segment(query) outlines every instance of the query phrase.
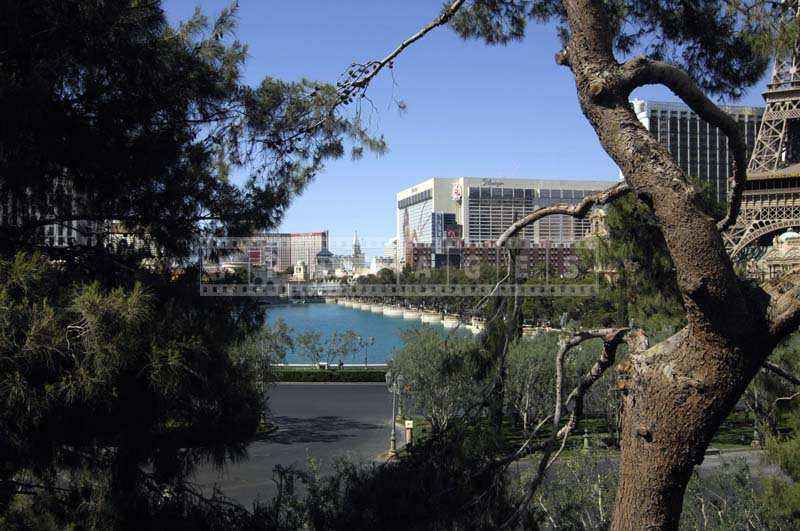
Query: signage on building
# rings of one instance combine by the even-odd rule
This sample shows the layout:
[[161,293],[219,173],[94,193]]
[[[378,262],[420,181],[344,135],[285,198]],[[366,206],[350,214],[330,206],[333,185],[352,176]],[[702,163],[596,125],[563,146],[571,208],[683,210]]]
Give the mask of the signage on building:
[[453,201],[457,202],[461,202],[463,196],[462,189],[461,185],[457,183],[453,185],[451,193],[451,197]]
[[483,180],[482,178],[482,185],[485,186],[504,186],[504,182],[502,181],[497,180],[488,178],[484,178]]
[[250,248],[248,251],[248,258],[251,265],[262,265],[262,253],[261,249],[257,248]]

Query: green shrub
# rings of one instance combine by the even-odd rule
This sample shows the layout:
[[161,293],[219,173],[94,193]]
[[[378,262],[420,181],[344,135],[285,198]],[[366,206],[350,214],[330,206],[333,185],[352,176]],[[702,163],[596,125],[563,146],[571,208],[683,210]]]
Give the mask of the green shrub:
[[385,369],[366,369],[358,370],[354,369],[338,370],[328,370],[320,369],[314,370],[291,369],[287,370],[277,370],[275,374],[277,382],[376,382],[385,383]]

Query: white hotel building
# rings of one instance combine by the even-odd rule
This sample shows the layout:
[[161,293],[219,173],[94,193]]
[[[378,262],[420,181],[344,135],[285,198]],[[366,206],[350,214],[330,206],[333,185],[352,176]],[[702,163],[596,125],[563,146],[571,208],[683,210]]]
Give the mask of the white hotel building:
[[[463,238],[465,243],[478,243],[497,239],[510,224],[539,207],[555,203],[575,203],[588,194],[614,186],[615,181],[595,181],[507,179],[462,177],[464,178],[432,178],[398,193],[396,210],[397,244],[401,264],[405,263],[409,242],[434,245],[444,237]],[[589,229],[589,222],[566,216],[551,216],[523,229],[523,236],[534,244],[570,244],[584,237]]]

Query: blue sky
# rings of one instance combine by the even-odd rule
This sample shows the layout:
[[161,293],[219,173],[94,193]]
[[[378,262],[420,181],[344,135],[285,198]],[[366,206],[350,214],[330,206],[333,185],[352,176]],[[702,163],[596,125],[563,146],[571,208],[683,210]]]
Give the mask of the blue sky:
[[[289,210],[280,229],[287,231],[329,230],[333,238],[351,241],[354,230],[374,243],[394,235],[395,192],[431,177],[484,177],[572,179],[616,179],[619,171],[601,148],[579,108],[572,78],[567,68],[557,66],[552,58],[559,48],[553,27],[532,26],[525,41],[493,48],[476,41],[464,42],[447,28],[439,28],[404,52],[394,65],[394,84],[390,75],[381,75],[368,91],[378,111],[371,116],[375,131],[386,136],[390,152],[378,158],[369,154],[359,161],[341,160],[331,162]],[[380,58],[434,17],[442,4],[442,0],[240,0],[238,38],[250,46],[245,81],[255,84],[266,75],[288,80],[309,78],[332,83],[352,62]],[[210,17],[230,3],[226,0],[165,0],[164,5],[171,22],[187,19],[198,5]],[[676,101],[668,90],[649,86],[634,93],[637,98]],[[763,81],[736,104],[762,105]],[[394,98],[403,100],[409,108],[402,116],[391,103]],[[373,246],[368,254],[381,254]]]

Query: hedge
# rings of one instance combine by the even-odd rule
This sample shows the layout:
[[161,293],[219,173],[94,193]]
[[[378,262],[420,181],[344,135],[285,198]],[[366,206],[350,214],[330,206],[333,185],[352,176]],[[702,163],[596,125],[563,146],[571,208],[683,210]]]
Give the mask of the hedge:
[[349,369],[345,370],[331,369],[304,370],[280,369],[275,372],[277,382],[376,382],[385,383],[385,370],[379,369],[369,369],[363,370]]

